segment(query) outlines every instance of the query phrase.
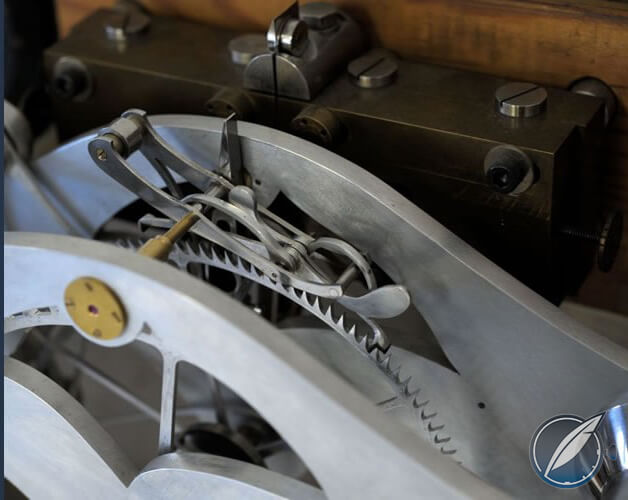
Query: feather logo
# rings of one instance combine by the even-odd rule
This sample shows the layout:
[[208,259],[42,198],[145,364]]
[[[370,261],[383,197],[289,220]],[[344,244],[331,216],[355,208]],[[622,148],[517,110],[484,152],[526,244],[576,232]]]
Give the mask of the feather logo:
[[550,479],[551,472],[571,462],[580,452],[584,448],[588,441],[599,425],[605,413],[601,413],[590,418],[583,422],[565,436],[557,447],[548,463],[544,474],[546,478]]

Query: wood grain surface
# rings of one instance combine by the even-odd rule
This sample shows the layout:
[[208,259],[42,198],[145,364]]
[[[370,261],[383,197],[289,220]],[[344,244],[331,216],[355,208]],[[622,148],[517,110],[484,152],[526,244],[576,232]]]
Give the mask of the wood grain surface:
[[[600,78],[613,87],[620,101],[619,111],[608,138],[609,159],[599,167],[604,170],[605,202],[608,208],[620,209],[628,216],[628,4],[593,0],[342,0],[335,2],[357,18],[368,29],[374,45],[384,46],[411,60],[419,60],[492,74],[515,80],[526,80],[563,88],[578,77],[590,75]],[[143,4],[153,12],[246,31],[264,31],[271,18],[289,5],[291,0],[144,0]],[[579,298],[586,303],[628,314],[628,225],[627,223],[620,258],[610,276],[594,272],[582,288]],[[111,0],[57,0],[60,32],[67,35],[71,26],[95,9],[113,4]]]

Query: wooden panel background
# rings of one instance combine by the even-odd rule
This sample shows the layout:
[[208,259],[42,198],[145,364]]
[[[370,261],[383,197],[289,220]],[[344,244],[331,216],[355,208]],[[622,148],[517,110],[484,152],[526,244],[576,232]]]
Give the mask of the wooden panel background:
[[[612,86],[620,100],[619,111],[608,140],[609,161],[599,166],[604,170],[606,203],[609,208],[618,208],[628,215],[628,4],[592,0],[337,0],[338,4],[361,21],[367,27],[374,43],[395,50],[402,57],[498,75],[512,79],[533,81],[563,88],[580,76],[591,75],[600,78]],[[143,4],[153,12],[196,20],[204,23],[252,31],[264,31],[271,18],[289,5],[291,0],[144,0]],[[583,302],[628,314],[628,225],[627,223],[620,258],[610,276],[594,272],[584,285],[579,297]],[[72,25],[96,8],[111,5],[112,0],[57,0],[59,23],[62,35],[68,32]]]

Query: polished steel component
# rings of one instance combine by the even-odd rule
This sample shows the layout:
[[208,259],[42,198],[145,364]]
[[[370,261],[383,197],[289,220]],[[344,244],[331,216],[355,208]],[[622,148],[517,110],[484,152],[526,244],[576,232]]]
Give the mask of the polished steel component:
[[628,392],[620,399],[620,403],[607,409],[603,420],[597,431],[600,437],[604,452],[602,466],[599,472],[588,485],[596,498],[606,500],[618,500],[628,495]]
[[[300,7],[296,3],[272,21],[266,37],[270,53],[261,54],[251,60],[244,70],[244,88],[304,100],[311,100],[341,71],[343,66],[352,58],[357,56],[363,48],[365,40],[360,27],[352,18],[334,6],[323,7],[319,4],[306,4]],[[315,26],[324,26],[331,23],[331,29],[319,29]],[[311,23],[314,29],[307,29]]]
[[[432,448],[403,426],[396,426],[354,389],[274,327],[243,306],[218,291],[166,265],[99,242],[43,234],[7,233],[5,237],[5,280],[6,290],[4,308],[7,315],[32,308],[32,304],[47,304],[51,312],[47,317],[48,324],[68,323],[57,291],[67,279],[87,274],[107,276],[111,285],[121,292],[121,300],[130,305],[129,328],[135,332],[134,338],[213,374],[260,412],[306,463],[329,498],[400,498],[409,492],[420,491],[427,496],[504,498],[503,494],[484,483]],[[5,452],[6,477],[21,489],[26,481],[40,484],[44,481],[33,481],[33,474],[40,470],[44,476],[51,468],[30,468],[28,475],[17,473],[25,454]],[[44,463],[55,464],[57,474],[68,473],[58,458],[40,457]],[[89,483],[89,474],[72,476],[75,483],[82,479]],[[98,459],[103,451],[96,447],[89,450]],[[78,425],[69,427],[75,433],[85,428]],[[186,317],[186,328],[180,328],[181,317]],[[21,425],[17,418],[10,434]],[[142,295],[143,301],[130,300]],[[39,447],[45,439],[31,445]],[[13,330],[9,322],[5,332]],[[142,325],[150,325],[150,334]]]
[[64,305],[74,324],[85,334],[104,340],[109,340],[119,337],[126,326],[126,313],[124,307],[115,293],[106,283],[96,278],[88,277],[80,277],[68,284],[64,292]]
[[266,39],[264,35],[260,34],[244,34],[233,39],[229,42],[228,47],[231,57],[233,63],[241,65],[246,65],[257,55],[264,53],[268,50]]
[[[278,217],[258,206],[255,192],[247,186],[230,184],[238,179],[244,180],[240,156],[241,152],[235,120],[231,117],[224,122],[218,168],[219,176],[177,153],[162,140],[146,120],[143,112],[131,110],[102,131],[100,135],[89,144],[90,153],[95,163],[111,176],[176,222],[165,235],[158,236],[141,248],[140,253],[165,259],[170,252],[173,242],[189,229],[212,244],[206,258],[229,263],[241,276],[250,277],[292,299],[297,297],[318,313],[337,323],[337,330],[358,348],[368,353],[374,348],[385,350],[389,343],[381,328],[372,321],[372,317],[387,317],[398,314],[408,307],[409,299],[403,287],[381,290],[376,296],[388,298],[379,307],[373,306],[373,296],[350,297],[348,301],[342,302],[345,293],[341,285],[330,281],[314,262],[314,254],[322,249],[347,257],[362,273],[370,290],[375,284],[370,266],[358,251],[340,239],[327,237],[315,239],[298,230]],[[168,167],[200,188],[214,181],[214,186],[201,194],[193,194],[177,199],[143,179],[125,160],[135,149],[147,153],[144,137],[148,137],[158,146],[151,148],[151,164],[159,166],[159,174],[169,186],[174,182]],[[251,232],[264,250],[263,254],[254,252],[256,246],[243,244],[242,239],[220,229],[202,213],[210,209],[229,220],[236,221]],[[326,298],[333,299],[357,314],[358,319],[345,324],[343,311],[335,313],[328,304],[324,306],[318,302]],[[283,233],[272,228],[261,215],[287,230]],[[217,256],[226,252],[227,256],[223,259]],[[171,194],[178,190],[172,185]],[[227,201],[220,198],[227,193]]]
[[266,40],[268,49],[272,52],[275,53],[279,52],[282,48],[282,44],[281,37],[282,33],[286,28],[289,21],[293,21],[292,26],[294,27],[296,22],[299,20],[299,6],[298,2],[293,2],[290,6],[272,20],[266,34]]
[[301,19],[287,19],[279,35],[279,51],[294,56],[301,56],[307,47],[308,41],[307,35],[308,31],[307,25]]
[[390,85],[395,80],[398,70],[398,65],[395,57],[390,51],[383,49],[373,49],[366,54],[350,62],[346,69],[357,86],[364,88],[380,88]]
[[219,457],[181,452],[166,454],[151,461],[142,471],[138,471],[90,414],[71,396],[36,370],[10,358],[4,358],[4,392],[5,402],[4,431],[5,475],[31,499],[68,498],[84,498],[110,500],[133,498],[171,500],[182,495],[186,498],[203,498],[210,492],[218,498],[228,498],[230,494],[236,498],[274,500],[282,498],[311,500],[324,498],[320,490],[268,470],[244,463]]
[[244,173],[241,156],[241,148],[239,138],[237,131],[237,123],[235,115],[231,114],[225,119],[222,132],[222,137],[221,148],[218,163],[219,172],[221,172],[235,184],[244,184]]
[[90,498],[106,500],[124,498],[125,490],[138,472],[122,451],[91,415],[73,398],[56,384],[33,368],[6,356],[4,362],[4,475],[26,496],[33,499],[62,498]]
[[162,386],[160,416],[160,423],[158,443],[158,454],[162,455],[169,452],[174,451],[174,441],[175,421],[176,407],[175,409],[177,380],[177,357],[165,351],[162,355]]
[[7,150],[6,141],[10,141],[18,156],[24,160],[28,160],[30,156],[32,141],[30,126],[26,118],[21,111],[8,101],[4,99],[4,131],[5,151]]
[[184,488],[186,498],[205,498],[255,500],[325,500],[325,496],[319,489],[270,471],[261,467],[217,456],[197,453],[184,453],[179,452],[165,455],[157,458],[147,465],[133,482],[131,488],[136,498],[170,500],[180,497]]
[[512,117],[531,117],[536,116],[545,111],[547,103],[547,91],[543,88],[531,83],[521,83],[517,82],[505,84],[496,91],[495,96],[496,105],[499,112],[504,115]]
[[[261,180],[266,206],[280,190],[307,214],[358,249],[367,253],[395,282],[407,286],[414,306],[420,311],[476,402],[482,402],[489,421],[486,432],[500,445],[495,453],[482,453],[483,439],[466,424],[470,415],[456,404],[456,397],[445,398],[437,413],[442,416],[460,416],[459,425],[446,425],[447,435],[460,443],[455,453],[477,458],[477,469],[465,459],[461,461],[479,475],[515,493],[536,480],[528,460],[529,440],[539,424],[552,416],[566,412],[590,416],[616,399],[628,384],[628,354],[626,349],[578,323],[512,278],[386,185],[353,164],[328,151],[292,136],[248,123],[238,123],[243,162],[252,178]],[[94,138],[86,135],[33,165],[35,174],[55,193],[54,202],[69,214],[88,204],[93,209],[72,221],[72,227],[94,232],[120,210],[138,198],[97,169],[91,167],[86,145]],[[223,121],[209,117],[172,116],[151,118],[154,126],[169,143],[201,164],[213,165],[219,153]],[[162,188],[164,184],[145,158],[136,155],[128,160],[143,176]],[[21,229],[63,232],[46,217],[21,219]],[[443,378],[436,376],[419,382],[428,390]],[[46,215],[47,209],[34,198],[30,206]],[[399,378],[403,381],[405,363],[392,364],[391,371],[400,366]],[[25,315],[19,322],[42,320],[42,316]],[[504,447],[510,451],[507,458],[498,451]],[[127,259],[141,258],[127,253]]]

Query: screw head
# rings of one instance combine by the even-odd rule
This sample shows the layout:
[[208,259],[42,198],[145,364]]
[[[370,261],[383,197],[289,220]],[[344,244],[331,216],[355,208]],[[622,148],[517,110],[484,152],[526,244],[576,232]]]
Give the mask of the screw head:
[[543,88],[531,83],[514,82],[504,85],[497,90],[495,95],[496,107],[501,114],[511,117],[531,117],[536,116],[545,111],[547,102],[547,91]]
[[489,167],[486,173],[487,181],[494,191],[502,193],[511,193],[516,188],[523,178],[522,172],[517,164],[497,163]]
[[522,150],[510,145],[499,145],[491,149],[487,154],[484,160],[484,171],[486,180],[488,185],[493,191],[504,194],[517,195],[527,190],[534,183],[534,165],[528,156]]
[[392,83],[396,77],[398,69],[398,65],[395,56],[391,52],[384,49],[375,49],[370,51],[366,54],[350,62],[347,68],[348,73],[359,87],[366,88],[379,88],[384,87]]
[[598,247],[597,261],[599,269],[603,272],[610,272],[618,254],[623,232],[623,216],[621,212],[615,211],[607,216],[604,222],[600,236]]
[[125,310],[117,295],[101,280],[91,277],[81,277],[71,282],[66,288],[64,294],[64,300],[67,312],[78,329],[88,336],[103,340],[111,340],[120,336],[126,327],[127,321]]
[[267,44],[265,36],[261,34],[245,34],[230,40],[228,47],[231,57],[232,62],[239,65],[246,65],[255,57],[260,54],[267,52]]

